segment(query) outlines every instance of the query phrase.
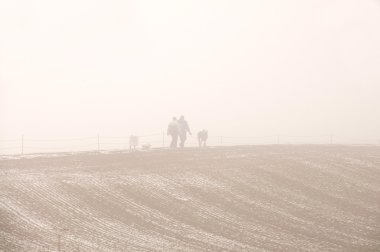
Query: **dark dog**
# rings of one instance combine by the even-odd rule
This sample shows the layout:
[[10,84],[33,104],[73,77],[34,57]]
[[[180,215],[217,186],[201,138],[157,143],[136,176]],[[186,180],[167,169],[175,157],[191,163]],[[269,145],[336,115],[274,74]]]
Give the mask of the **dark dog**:
[[201,130],[203,131],[199,131],[197,135],[198,139],[199,146],[200,148],[203,144],[203,147],[206,147],[206,143],[208,138],[208,131],[206,130]]

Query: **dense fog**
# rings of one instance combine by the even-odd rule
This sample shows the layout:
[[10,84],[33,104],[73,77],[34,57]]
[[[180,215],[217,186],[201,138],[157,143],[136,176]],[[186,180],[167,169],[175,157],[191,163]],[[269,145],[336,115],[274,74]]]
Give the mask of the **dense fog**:
[[55,1],[15,0],[0,2],[0,139],[19,139],[23,133],[26,137],[39,139],[104,136],[119,136],[140,135],[163,132],[173,116],[185,115],[193,132],[206,128],[211,135],[242,136],[324,136],[316,141],[328,141],[330,135],[346,143],[380,143],[380,118],[377,111],[380,106],[380,3],[374,0],[348,1],[339,0],[307,1],[296,0],[244,1],[205,0],[199,1],[97,1],[83,0]]

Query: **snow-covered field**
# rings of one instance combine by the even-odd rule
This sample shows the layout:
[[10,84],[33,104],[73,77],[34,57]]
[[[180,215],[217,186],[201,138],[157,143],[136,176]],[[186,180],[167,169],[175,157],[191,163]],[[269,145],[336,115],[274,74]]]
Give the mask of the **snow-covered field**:
[[58,247],[63,251],[380,251],[380,147],[362,146],[270,146],[210,148],[206,149],[164,150],[130,153],[85,153],[47,156],[41,155],[22,158],[1,158],[0,163],[0,251],[58,251]]

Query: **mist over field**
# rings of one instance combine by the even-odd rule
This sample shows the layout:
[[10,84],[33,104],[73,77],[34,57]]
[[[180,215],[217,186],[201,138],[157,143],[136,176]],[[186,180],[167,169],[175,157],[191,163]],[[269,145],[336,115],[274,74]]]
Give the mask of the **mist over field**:
[[189,1],[161,0],[14,0],[0,2],[0,251],[12,252],[51,251],[285,251],[380,251],[380,2],[376,0],[266,0],[195,0]]
[[185,115],[194,131],[206,128],[215,136],[260,136],[275,135],[306,136],[335,135],[342,143],[363,143],[378,144],[380,137],[380,118],[376,113],[380,105],[380,48],[380,3],[375,0],[351,1],[336,0],[242,1],[213,0],[199,1],[95,1],[83,0],[53,1],[16,0],[0,2],[0,139],[20,139],[22,134],[31,139],[68,139],[80,137],[144,135],[164,131],[172,116]]

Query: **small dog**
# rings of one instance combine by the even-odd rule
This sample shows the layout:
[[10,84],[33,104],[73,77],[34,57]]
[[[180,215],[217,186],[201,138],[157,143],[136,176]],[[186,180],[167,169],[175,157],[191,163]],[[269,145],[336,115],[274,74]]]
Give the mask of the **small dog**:
[[131,151],[132,149],[132,147],[134,151],[138,145],[138,136],[131,135],[129,139],[129,146]]
[[142,149],[145,150],[150,150],[151,149],[151,145],[149,144],[144,144],[143,146],[142,144]]
[[203,144],[203,147],[206,147],[206,143],[208,138],[208,131],[204,129],[201,131],[199,131],[197,135],[198,139],[199,146],[200,148]]

